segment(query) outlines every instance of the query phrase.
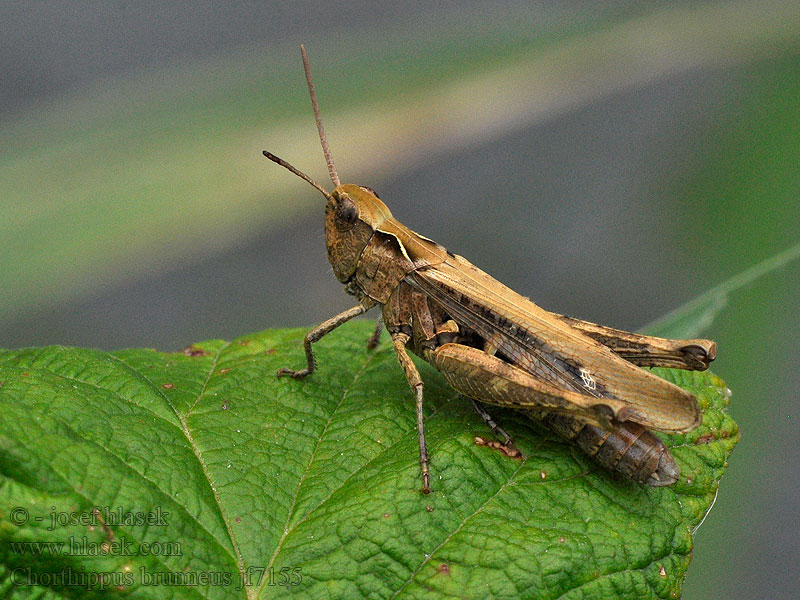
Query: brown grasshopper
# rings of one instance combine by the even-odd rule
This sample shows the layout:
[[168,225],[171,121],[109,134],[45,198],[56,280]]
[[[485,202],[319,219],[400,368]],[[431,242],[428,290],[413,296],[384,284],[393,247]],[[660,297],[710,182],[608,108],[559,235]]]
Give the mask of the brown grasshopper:
[[383,323],[390,334],[396,355],[415,394],[423,492],[430,493],[430,479],[423,418],[423,382],[408,350],[435,366],[454,389],[472,400],[476,410],[507,447],[513,442],[494,422],[480,402],[520,410],[576,444],[603,465],[648,486],[666,486],[678,481],[679,469],[665,445],[647,429],[682,433],[697,427],[702,418],[695,396],[639,367],[664,366],[692,370],[705,370],[716,355],[716,343],[704,339],[674,340],[639,335],[548,312],[433,241],[418,234],[398,222],[372,189],[359,185],[341,184],[327,143],[305,49],[301,46],[304,68],[320,139],[334,188],[331,193],[291,165],[265,150],[264,155],[310,183],[326,197],[325,233],[328,256],[335,275],[359,304],[312,329],[304,338],[307,367],[301,370],[281,368],[276,375],[303,379],[317,368],[312,345],[335,328],[378,305],[382,312],[368,346],[374,349]]

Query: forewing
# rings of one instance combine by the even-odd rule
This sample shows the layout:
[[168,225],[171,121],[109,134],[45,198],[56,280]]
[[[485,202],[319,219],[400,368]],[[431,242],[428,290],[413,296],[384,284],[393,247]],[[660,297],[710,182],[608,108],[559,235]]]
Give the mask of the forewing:
[[614,413],[616,421],[632,420],[650,428],[665,431],[687,431],[699,424],[701,417],[695,397],[680,388],[620,358],[599,343],[578,331],[491,277],[460,256],[449,255],[446,260],[434,267],[416,270],[406,277],[406,281],[439,303],[457,323],[471,328],[497,348],[510,362],[555,387],[598,399],[609,398],[624,401],[625,409]]

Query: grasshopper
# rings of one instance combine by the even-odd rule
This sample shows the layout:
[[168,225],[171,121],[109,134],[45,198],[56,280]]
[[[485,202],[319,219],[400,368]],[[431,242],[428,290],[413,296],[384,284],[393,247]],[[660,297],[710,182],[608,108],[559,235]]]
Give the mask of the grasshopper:
[[396,356],[415,395],[420,464],[424,493],[430,493],[430,472],[423,417],[423,381],[408,352],[412,352],[438,369],[453,388],[471,400],[476,410],[507,448],[514,442],[491,418],[482,403],[515,409],[540,422],[563,437],[574,442],[604,466],[638,482],[652,486],[667,486],[679,479],[679,469],[666,446],[648,430],[683,433],[698,426],[702,418],[695,396],[639,367],[663,366],[703,371],[716,356],[716,343],[702,339],[672,340],[635,334],[548,312],[437,243],[418,234],[398,222],[372,189],[354,184],[341,184],[327,143],[306,51],[301,45],[303,65],[322,147],[334,188],[331,192],[285,161],[264,150],[265,156],[308,182],[325,196],[325,235],[328,257],[337,278],[359,303],[313,328],[304,338],[307,367],[297,370],[282,367],[276,375],[302,379],[317,369],[312,345],[342,324],[378,305],[382,311],[367,347],[374,348],[384,325],[391,337]]

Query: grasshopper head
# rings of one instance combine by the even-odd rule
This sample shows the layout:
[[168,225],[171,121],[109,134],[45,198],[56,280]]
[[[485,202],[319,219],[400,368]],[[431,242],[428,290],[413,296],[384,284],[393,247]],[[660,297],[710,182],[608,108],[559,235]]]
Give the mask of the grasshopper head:
[[325,234],[328,257],[334,272],[341,283],[347,282],[356,270],[360,256],[376,229],[393,215],[371,188],[350,184],[340,184],[330,193],[309,177],[282,159],[265,150],[264,155],[307,181],[322,193],[327,200],[325,210]]
[[361,254],[374,232],[384,221],[392,216],[388,208],[370,188],[351,184],[342,184],[335,188],[328,198],[325,211],[325,234],[328,257],[338,281],[345,282],[354,274]]

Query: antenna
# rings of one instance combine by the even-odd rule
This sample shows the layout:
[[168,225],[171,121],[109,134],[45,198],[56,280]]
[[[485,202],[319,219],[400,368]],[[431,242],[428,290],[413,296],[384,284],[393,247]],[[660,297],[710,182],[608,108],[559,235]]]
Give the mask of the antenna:
[[331,195],[319,184],[310,177],[293,166],[284,160],[265,150],[264,149],[263,155],[274,162],[285,168],[309,183],[324,195],[326,199],[331,200]]
[[[340,182],[327,141],[321,119],[315,88],[311,74],[309,61],[304,47],[301,43],[301,52],[305,74],[318,130],[321,143],[331,179],[335,187],[339,186]],[[286,164],[283,164],[288,168],[302,177],[303,175]]]

